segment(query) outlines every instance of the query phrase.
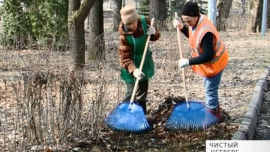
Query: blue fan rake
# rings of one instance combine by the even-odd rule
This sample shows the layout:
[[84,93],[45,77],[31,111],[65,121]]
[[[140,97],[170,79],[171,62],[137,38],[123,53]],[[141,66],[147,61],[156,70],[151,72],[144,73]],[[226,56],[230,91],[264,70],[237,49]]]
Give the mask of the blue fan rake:
[[131,102],[127,101],[118,105],[111,114],[107,117],[106,122],[106,123],[109,127],[115,131],[123,131],[137,133],[143,133],[148,131],[152,129],[151,128],[146,118],[142,107],[138,104],[134,102]]
[[[143,133],[148,131],[152,129],[152,128],[149,124],[145,116],[145,114],[142,107],[134,101],[137,90],[138,89],[139,79],[136,79],[135,83],[130,102],[127,101],[120,104],[116,107],[110,115],[106,118],[105,122],[107,126],[116,131],[122,131],[134,133]],[[148,36],[147,39],[139,69],[142,71],[145,59],[146,54],[148,47],[150,39],[150,36]],[[154,18],[153,17],[151,21],[151,25],[152,27],[154,22]]]
[[200,102],[194,101],[189,101],[189,107],[188,109],[185,102],[181,102],[175,105],[173,111],[165,125],[166,130],[180,131],[187,132],[192,131],[196,131],[205,129],[217,123],[219,120],[215,115],[208,111],[204,104]]

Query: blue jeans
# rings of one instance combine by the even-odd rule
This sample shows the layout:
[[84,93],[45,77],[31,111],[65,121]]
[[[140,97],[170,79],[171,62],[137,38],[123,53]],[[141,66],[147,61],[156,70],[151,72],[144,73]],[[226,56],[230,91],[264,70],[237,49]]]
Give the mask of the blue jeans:
[[210,109],[217,110],[217,109],[219,105],[218,90],[222,74],[222,70],[221,72],[216,75],[217,76],[209,77],[203,77],[204,85],[206,100],[206,107]]

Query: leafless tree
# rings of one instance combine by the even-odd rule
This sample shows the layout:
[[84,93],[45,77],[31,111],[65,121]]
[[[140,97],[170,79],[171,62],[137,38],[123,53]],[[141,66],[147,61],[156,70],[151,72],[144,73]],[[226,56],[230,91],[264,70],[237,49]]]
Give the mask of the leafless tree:
[[262,11],[262,0],[250,0],[249,3],[250,3],[249,6],[249,10],[250,14],[249,15],[251,20],[248,23],[250,23],[250,25],[248,24],[247,26],[247,30],[253,32],[257,32],[259,29],[261,19],[261,15],[260,15]]
[[217,29],[220,31],[226,31],[226,26],[225,28],[226,22],[226,18],[227,20],[230,11],[231,5],[232,7],[232,1],[234,0],[220,0],[217,7],[218,11],[218,15],[219,14],[216,19],[217,21]]
[[80,0],[69,0],[68,22],[68,23],[70,44],[70,50],[71,50],[73,54],[74,64],[74,69],[79,69],[83,67],[85,63],[85,35],[84,22],[88,15],[91,9],[95,2],[95,0],[85,0],[81,2]]
[[167,29],[166,22],[167,13],[166,4],[166,0],[151,0],[150,3],[150,16],[151,18],[155,18],[155,24],[160,30],[164,30]]
[[89,39],[90,43],[88,43],[88,48],[87,50],[88,56],[87,56],[89,60],[95,60],[104,59],[104,39],[103,35],[104,31],[103,9],[103,1],[101,0],[97,0],[99,1],[95,1],[94,5],[92,8],[90,12],[89,19],[90,17],[90,24],[89,35],[87,35]]
[[114,27],[113,26],[113,31],[117,31],[118,29],[119,24],[121,20],[120,14],[120,10],[122,5],[122,0],[112,0],[113,17]]

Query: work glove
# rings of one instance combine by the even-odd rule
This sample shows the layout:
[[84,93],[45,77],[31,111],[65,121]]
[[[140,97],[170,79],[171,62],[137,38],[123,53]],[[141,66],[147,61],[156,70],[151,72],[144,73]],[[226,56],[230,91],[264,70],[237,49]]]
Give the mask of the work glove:
[[179,17],[175,17],[173,20],[173,25],[175,29],[178,25],[180,30],[181,29],[183,28],[183,24],[181,18]]
[[144,79],[142,78],[146,75],[139,69],[135,69],[133,72],[133,76],[139,80]]
[[157,30],[153,27],[149,27],[147,30],[147,34],[148,36],[153,35],[155,35],[156,31]]
[[178,67],[181,68],[182,68],[189,65],[189,59],[184,58],[180,58],[182,59],[178,60]]

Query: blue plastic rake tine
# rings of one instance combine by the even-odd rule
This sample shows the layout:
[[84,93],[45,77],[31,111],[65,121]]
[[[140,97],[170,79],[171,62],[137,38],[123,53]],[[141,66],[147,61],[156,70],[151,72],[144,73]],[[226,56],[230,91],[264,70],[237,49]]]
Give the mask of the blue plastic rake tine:
[[193,101],[189,101],[190,107],[188,110],[184,103],[180,103],[176,105],[175,106],[173,111],[166,124],[165,125],[166,128],[170,130],[182,130],[186,131],[193,130],[198,130],[210,127],[212,125],[218,122],[218,118],[208,111],[204,105],[200,102]]
[[106,124],[112,129],[116,131],[124,131],[136,133],[142,133],[150,130],[151,128],[147,121],[145,117],[144,112],[141,106],[136,103],[131,103],[127,101],[126,101],[117,106],[114,110],[107,118],[105,121]]

